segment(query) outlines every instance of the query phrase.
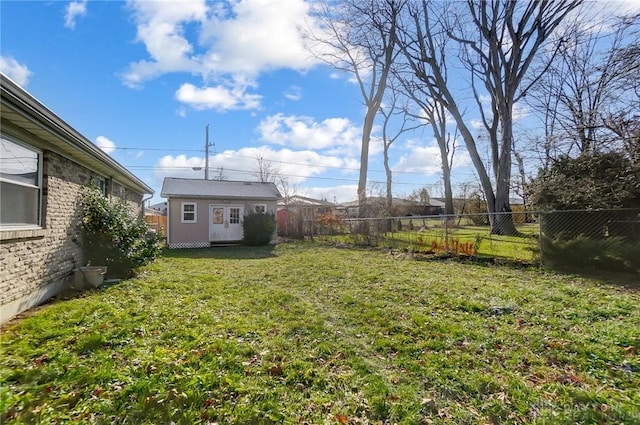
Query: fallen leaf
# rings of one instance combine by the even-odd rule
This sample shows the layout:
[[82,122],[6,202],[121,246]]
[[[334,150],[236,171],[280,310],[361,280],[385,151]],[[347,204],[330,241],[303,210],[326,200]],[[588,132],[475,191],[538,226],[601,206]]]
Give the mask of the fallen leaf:
[[579,378],[576,376],[572,374],[564,374],[557,378],[558,383],[559,382],[565,384],[578,383],[582,383],[583,381]]
[[43,354],[39,357],[35,359],[33,363],[37,367],[41,366],[41,365],[47,361],[48,361],[48,356],[45,352],[45,354]]
[[272,365],[268,370],[269,375],[272,376],[281,376],[283,373],[282,368],[278,365]]

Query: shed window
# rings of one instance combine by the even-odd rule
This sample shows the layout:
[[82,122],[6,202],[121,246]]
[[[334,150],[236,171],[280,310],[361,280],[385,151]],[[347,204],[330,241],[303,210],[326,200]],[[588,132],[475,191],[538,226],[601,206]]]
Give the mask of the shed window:
[[41,174],[42,170],[42,153],[34,148],[21,144],[2,135],[0,139],[0,227],[4,228],[31,227],[39,227],[41,223],[41,206],[42,184]]
[[266,213],[266,204],[255,204],[254,207],[256,213],[262,214]]
[[233,207],[229,209],[229,223],[232,224],[239,224],[240,222],[240,208],[237,208]]
[[196,203],[190,203],[184,202],[180,205],[182,205],[182,223],[197,223],[197,207]]

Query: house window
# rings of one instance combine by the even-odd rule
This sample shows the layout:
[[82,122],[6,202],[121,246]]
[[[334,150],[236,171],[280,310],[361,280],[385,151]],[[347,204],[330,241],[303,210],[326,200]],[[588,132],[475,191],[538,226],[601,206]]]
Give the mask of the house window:
[[254,208],[256,213],[258,213],[262,214],[266,213],[266,204],[255,204]]
[[102,194],[106,196],[108,194],[107,189],[106,179],[102,177],[95,177],[94,180],[94,184],[96,187],[100,192]]
[[190,203],[184,202],[181,204],[182,208],[182,218],[181,223],[197,223],[197,207],[196,203]]
[[123,186],[119,185],[118,185],[116,187],[116,196],[120,198],[121,200],[125,200],[126,198],[125,188]]
[[0,140],[0,226],[4,228],[29,227],[39,227],[41,223],[42,167],[42,152],[1,135]]
[[233,207],[229,209],[229,223],[232,224],[239,224],[240,222],[240,208],[237,208]]

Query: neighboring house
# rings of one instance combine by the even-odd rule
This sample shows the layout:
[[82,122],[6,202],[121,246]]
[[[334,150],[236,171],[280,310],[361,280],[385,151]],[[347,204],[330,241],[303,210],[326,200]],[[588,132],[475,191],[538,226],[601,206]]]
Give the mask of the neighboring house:
[[297,195],[293,195],[287,199],[283,199],[278,202],[278,210],[277,214],[278,228],[278,233],[283,236],[300,237],[310,232],[310,227],[317,214],[331,214],[335,215],[337,211],[336,209],[337,205],[331,202],[306,197]]
[[[169,248],[191,248],[206,247],[221,243],[242,241],[243,237],[243,217],[252,212],[276,213],[277,203],[281,196],[275,184],[271,183],[236,181],[223,181],[198,179],[164,178],[161,196],[168,199],[167,243]],[[274,232],[273,243],[276,236]]]
[[149,206],[148,209],[151,210],[157,211],[161,213],[161,215],[167,215],[168,203],[168,202],[164,201],[166,202],[160,202]]
[[[443,214],[444,208],[444,203],[434,198],[430,198],[427,202],[416,201],[408,199],[396,198],[392,198],[392,216],[425,215],[438,215]],[[385,214],[386,204],[386,197],[367,197],[367,209],[370,217],[380,217]],[[345,215],[356,218],[359,214],[359,204],[358,200],[344,203],[339,207]]]
[[[166,211],[166,207],[164,207],[164,212],[159,209],[155,209],[152,205],[144,209],[144,219],[148,226],[151,231],[156,232],[160,232],[164,235],[166,235],[167,219]],[[167,204],[166,202],[163,204]]]
[[145,217],[150,216],[166,216],[166,211],[164,214],[162,211],[155,209],[151,207],[147,207],[144,211]]
[[153,194],[152,189],[88,140],[4,74],[0,74],[1,95],[0,124],[0,323],[19,313],[41,303],[65,289],[70,282],[73,269],[86,264],[82,248],[80,199],[82,190],[93,184],[114,200],[123,199],[142,215],[144,194]]

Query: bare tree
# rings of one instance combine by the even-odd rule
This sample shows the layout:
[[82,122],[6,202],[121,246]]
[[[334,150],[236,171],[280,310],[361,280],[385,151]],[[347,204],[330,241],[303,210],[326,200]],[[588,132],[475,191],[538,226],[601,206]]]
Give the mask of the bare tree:
[[224,173],[224,168],[222,167],[220,167],[216,169],[216,172],[213,177],[212,180],[220,181],[224,181],[228,180],[228,175],[227,177]]
[[314,53],[320,59],[338,70],[352,74],[357,82],[366,107],[366,113],[363,121],[358,189],[359,215],[366,215],[366,197],[369,148],[374,121],[382,103],[390,70],[398,53],[396,48],[398,19],[407,0],[345,0],[341,2],[326,5],[321,15],[324,32],[312,34],[313,40],[318,43],[320,48],[314,49]]
[[[554,31],[568,14],[580,4],[582,0],[564,1],[510,1],[492,0],[488,1],[472,0],[451,5],[423,0],[422,4],[410,9],[413,27],[404,31],[401,46],[407,60],[415,70],[417,77],[429,87],[438,88],[430,91],[447,109],[456,121],[478,175],[487,202],[492,234],[518,234],[513,222],[509,200],[511,177],[514,104],[526,93],[528,87],[521,87],[532,62]],[[470,87],[487,134],[491,157],[490,164],[484,165],[469,125],[463,117],[464,111],[459,93],[455,92],[453,85],[448,83],[442,71],[454,55],[438,56],[441,46],[439,34],[445,34],[459,46],[459,55],[455,59],[469,71]],[[492,177],[488,172],[487,165],[492,169]]]
[[[571,24],[570,36],[562,39],[554,61],[526,98],[527,102],[537,114],[543,116],[549,114],[548,102],[553,102],[556,127],[555,139],[560,154],[572,156],[621,149],[633,156],[640,131],[640,82],[637,76],[640,71],[640,46],[639,16],[615,17],[606,22],[596,22],[588,25],[581,19]],[[543,168],[547,169],[550,165],[547,160]]]
[[637,118],[637,108],[638,90],[637,76],[640,71],[639,39],[637,25],[640,21],[640,15],[613,19],[610,24],[598,21],[587,26],[583,19],[578,19],[571,25],[569,34],[562,39],[553,61],[527,97],[527,102],[539,114],[546,114],[547,100],[551,100],[555,105],[556,121],[561,131],[559,135],[564,144],[560,148],[563,154],[588,154],[610,149],[616,141],[628,139],[624,124],[620,128],[617,124],[628,123],[631,111],[635,111]]
[[[451,173],[456,146],[457,128],[454,132],[453,138],[447,128],[447,111],[443,103],[439,101],[437,96],[432,96],[432,91],[437,91],[438,87],[429,87],[429,85],[415,81],[415,77],[414,73],[401,72],[399,78],[403,85],[405,94],[419,107],[420,111],[419,113],[408,111],[406,113],[416,119],[421,120],[426,124],[430,124],[435,139],[439,148],[444,187],[445,205],[445,214],[454,214],[453,200],[451,178]],[[442,72],[446,80],[446,68],[443,67]],[[444,44],[442,44],[441,55],[444,55]]]
[[[404,104],[399,104],[402,100],[403,96],[400,85],[397,79],[391,78],[386,95],[387,104],[383,104],[380,108],[380,113],[383,118],[382,130],[383,158],[386,176],[386,213],[390,215],[392,212],[393,196],[392,191],[392,171],[389,162],[389,151],[393,143],[404,133],[413,130],[425,124],[409,125],[414,120],[414,116],[409,112],[408,105]],[[399,127],[392,127],[396,120],[400,122]]]
[[275,183],[281,195],[285,206],[288,206],[291,202],[292,198],[298,193],[298,188],[296,184],[291,182],[289,179],[280,174],[277,178]]
[[264,158],[262,155],[258,154],[255,158],[256,162],[253,174],[260,182],[276,182],[280,174],[280,169],[270,161]]
[[284,201],[285,205],[289,205],[291,198],[297,194],[298,189],[296,184],[291,182],[281,171],[281,169],[272,162],[266,159],[261,154],[255,155],[255,167],[253,173],[256,178],[261,182],[274,182]]

